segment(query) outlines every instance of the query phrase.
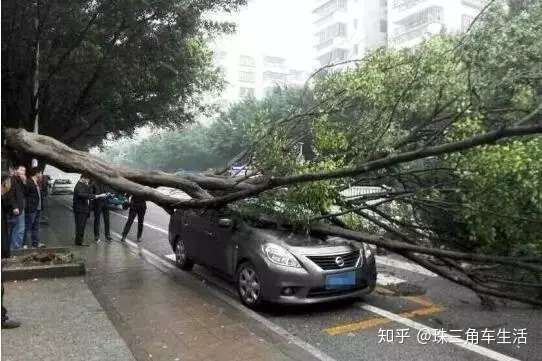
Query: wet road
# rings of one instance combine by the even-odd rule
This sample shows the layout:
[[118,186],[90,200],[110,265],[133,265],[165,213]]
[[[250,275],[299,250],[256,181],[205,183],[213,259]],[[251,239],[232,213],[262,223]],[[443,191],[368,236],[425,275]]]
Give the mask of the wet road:
[[[425,295],[414,297],[400,297],[395,295],[384,286],[379,286],[376,292],[361,301],[293,308],[271,306],[260,314],[265,322],[279,326],[289,333],[330,357],[329,361],[370,360],[540,360],[542,353],[542,311],[512,303],[499,305],[497,311],[482,310],[474,293],[432,275],[409,264],[390,257],[378,258],[378,271],[388,276],[380,280],[381,284],[402,280],[426,289]],[[153,204],[149,202],[145,222],[145,229],[141,247],[164,260],[171,260],[172,252],[167,239],[169,215]],[[237,298],[234,287],[220,276],[201,267],[196,266],[192,274],[203,283],[212,284],[221,294],[235,302]],[[116,211],[111,213],[111,224],[114,238],[118,239],[127,217],[127,211]],[[71,202],[71,196],[54,196],[53,201],[66,206],[66,213]],[[134,240],[138,222],[134,222],[128,238]],[[426,330],[430,328],[440,330],[428,337]]]

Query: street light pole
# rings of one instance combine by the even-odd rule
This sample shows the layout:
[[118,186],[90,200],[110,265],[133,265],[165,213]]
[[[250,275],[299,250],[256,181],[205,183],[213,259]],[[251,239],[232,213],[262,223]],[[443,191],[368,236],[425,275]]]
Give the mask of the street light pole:
[[[39,109],[40,105],[39,100],[39,82],[40,60],[40,44],[39,37],[40,39],[39,28],[39,0],[36,0],[36,14],[34,22],[36,34],[36,43],[35,60],[34,83],[33,93],[34,101],[33,109],[34,117],[34,121],[33,132],[38,134],[39,130]],[[32,167],[37,167],[38,163],[37,159],[33,158],[32,161]]]

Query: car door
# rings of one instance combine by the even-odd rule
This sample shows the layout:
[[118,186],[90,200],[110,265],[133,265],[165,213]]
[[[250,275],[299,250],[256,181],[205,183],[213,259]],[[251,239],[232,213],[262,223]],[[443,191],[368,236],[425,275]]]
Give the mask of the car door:
[[230,211],[226,208],[216,210],[208,210],[208,228],[205,234],[205,241],[203,242],[205,257],[207,260],[209,266],[218,270],[226,274],[230,275],[231,266],[230,266],[233,259],[233,254],[234,246],[232,241],[234,229],[233,224],[227,225],[223,223],[221,224],[220,220],[231,219],[232,215]]
[[206,265],[205,248],[204,244],[206,243],[207,232],[206,231],[209,226],[207,211],[205,210],[185,210],[181,219],[181,236],[185,243],[189,257],[193,259],[196,263]]

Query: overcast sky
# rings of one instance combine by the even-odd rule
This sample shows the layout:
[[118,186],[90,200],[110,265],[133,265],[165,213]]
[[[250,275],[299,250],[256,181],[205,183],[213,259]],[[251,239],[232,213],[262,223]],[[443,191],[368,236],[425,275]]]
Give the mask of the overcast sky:
[[311,11],[314,0],[249,0],[248,5],[240,12],[240,31],[243,35],[250,34],[259,41],[263,42],[263,48],[266,53],[286,57],[294,68],[310,71],[312,67],[312,40]]

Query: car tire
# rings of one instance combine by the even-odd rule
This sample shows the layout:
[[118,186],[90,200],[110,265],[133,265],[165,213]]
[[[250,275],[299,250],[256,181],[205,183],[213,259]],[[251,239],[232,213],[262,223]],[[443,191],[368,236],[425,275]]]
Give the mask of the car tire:
[[248,307],[254,309],[260,308],[263,304],[263,289],[261,279],[258,274],[255,267],[249,262],[244,262],[239,265],[236,274],[236,283],[237,289],[241,302]]
[[189,271],[193,269],[194,264],[193,260],[189,258],[186,249],[183,239],[178,238],[175,242],[174,245],[175,259],[175,263],[177,267],[183,270]]

